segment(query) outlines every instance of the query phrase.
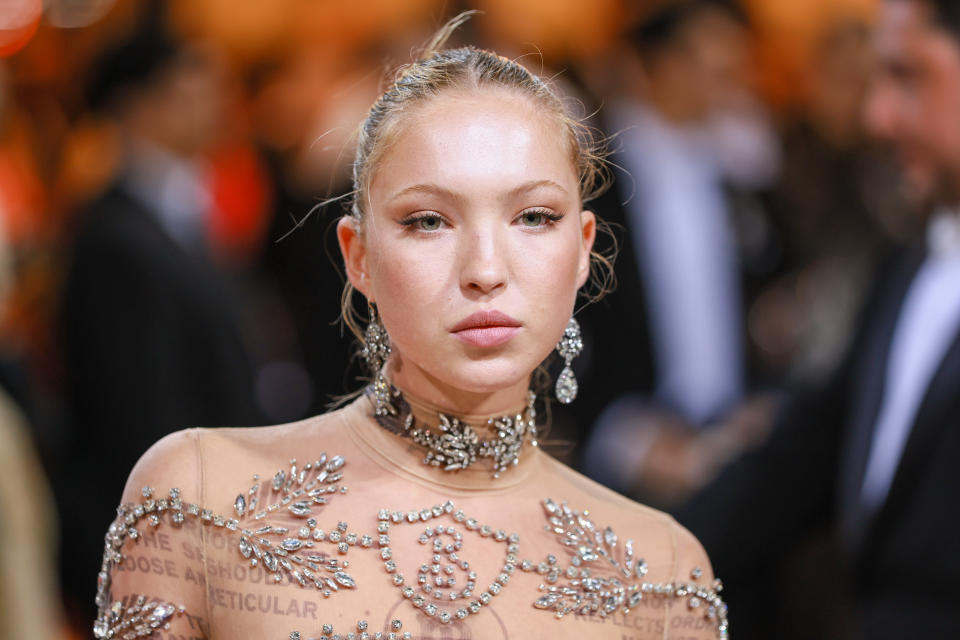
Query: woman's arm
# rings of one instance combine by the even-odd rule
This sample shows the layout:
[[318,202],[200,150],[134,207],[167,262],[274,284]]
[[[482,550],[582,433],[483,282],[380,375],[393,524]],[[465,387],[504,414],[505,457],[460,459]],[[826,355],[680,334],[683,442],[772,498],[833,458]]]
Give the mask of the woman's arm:
[[107,532],[102,567],[98,577],[97,607],[99,612],[93,634],[98,638],[137,637],[159,637],[158,630],[167,630],[185,638],[210,638],[206,592],[205,551],[205,528],[214,524],[204,517],[199,431],[194,429],[175,433],[165,437],[148,450],[136,465],[129,478],[117,516]]

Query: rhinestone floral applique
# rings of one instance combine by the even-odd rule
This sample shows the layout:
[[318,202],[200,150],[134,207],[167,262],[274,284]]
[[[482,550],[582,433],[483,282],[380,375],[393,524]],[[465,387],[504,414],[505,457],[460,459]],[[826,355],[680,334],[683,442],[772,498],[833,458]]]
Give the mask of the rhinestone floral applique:
[[[356,581],[345,570],[350,563],[322,552],[318,548],[324,544],[334,545],[339,555],[346,555],[350,547],[359,543],[368,547],[372,545],[372,538],[349,532],[347,523],[339,522],[336,528],[328,533],[318,527],[314,512],[327,504],[331,497],[347,489],[336,484],[343,478],[344,459],[340,456],[329,458],[324,452],[316,461],[307,463],[298,469],[296,459],[290,459],[290,470],[280,469],[270,481],[270,496],[273,501],[262,510],[256,511],[259,494],[262,490],[259,477],[254,475],[254,483],[248,491],[237,496],[234,503],[234,509],[239,519],[240,537],[237,545],[240,555],[254,567],[261,565],[273,575],[273,580],[278,583],[287,575],[303,587],[312,586],[327,597],[341,588],[355,589]],[[292,517],[302,520],[302,526],[292,528],[269,523],[270,515],[285,509]]]
[[[551,612],[559,619],[570,613],[604,617],[618,610],[626,614],[646,598],[683,598],[691,611],[700,610],[716,627],[720,639],[728,638],[726,606],[718,594],[722,587],[718,580],[711,587],[699,583],[703,571],[694,568],[687,582],[654,583],[644,580],[648,564],[635,552],[633,540],[621,541],[611,528],[596,525],[586,510],[579,512],[548,499],[543,502],[548,530],[569,555],[566,566],[552,553],[539,562],[519,559],[520,535],[479,522],[449,501],[419,510],[401,511],[382,509],[376,515],[376,530],[369,533],[354,532],[343,520],[327,531],[319,527],[317,518],[332,498],[348,489],[338,484],[343,478],[344,458],[322,456],[300,468],[295,460],[265,483],[256,475],[252,486],[235,497],[230,519],[193,503],[183,503],[179,489],[171,489],[166,497],[158,497],[150,487],[143,488],[141,504],[123,504],[107,533],[96,598],[99,614],[94,629],[94,637],[131,639],[153,636],[158,629],[168,628],[172,617],[185,614],[184,607],[140,597],[131,605],[111,601],[111,575],[125,561],[121,550],[127,541],[141,538],[140,526],[159,527],[164,520],[179,528],[189,519],[237,536],[236,548],[244,562],[264,568],[278,584],[285,579],[330,598],[337,590],[358,588],[345,557],[354,548],[376,554],[390,580],[412,607],[445,625],[476,615],[506,588],[516,570],[542,575],[541,595],[531,604],[534,608]],[[503,563],[497,576],[485,587],[479,587],[479,578],[461,552],[469,536],[488,538],[503,545]],[[392,529],[401,525],[421,527],[417,540],[426,549],[414,579],[400,572],[391,541]],[[331,625],[324,624],[321,639],[377,638],[359,627],[343,635],[334,633]],[[282,513],[296,524],[288,526],[272,521]],[[380,636],[401,639],[400,626]]]
[[[310,551],[316,541],[325,540],[336,543],[341,556],[356,539],[356,534],[347,534],[345,523],[339,523],[337,531],[327,536],[316,527],[316,520],[310,516],[338,493],[346,493],[347,488],[337,484],[343,477],[344,458],[337,456],[328,459],[325,452],[318,459],[298,469],[296,459],[290,459],[290,470],[282,469],[273,476],[269,488],[270,504],[257,512],[262,487],[257,476],[249,490],[237,495],[232,506],[237,518],[227,518],[195,503],[184,504],[179,488],[170,489],[168,497],[157,498],[150,486],[141,489],[142,503],[121,505],[105,537],[105,546],[95,601],[98,608],[98,617],[94,626],[94,637],[131,639],[150,636],[159,627],[168,625],[173,613],[184,614],[184,607],[158,607],[150,610],[150,618],[143,622],[144,607],[125,608],[121,601],[112,601],[111,575],[124,561],[122,550],[127,541],[140,539],[141,531],[136,527],[145,521],[150,528],[159,527],[165,514],[173,527],[181,527],[187,519],[194,519],[204,525],[239,534],[237,545],[238,553],[253,566],[262,565],[279,584],[285,572],[302,587],[314,587],[327,597],[340,588],[355,588],[356,582],[345,570],[349,562],[312,553],[296,554],[298,550]],[[267,523],[268,516],[284,508],[294,517],[306,519],[292,537],[288,527],[276,526]],[[361,542],[370,546],[372,542],[368,535]],[[276,545],[270,538],[279,539]]]
[[[545,594],[534,603],[535,608],[553,611],[558,619],[569,613],[605,616],[619,610],[626,615],[646,597],[685,598],[689,610],[702,609],[704,616],[715,624],[720,639],[728,638],[727,607],[719,595],[723,585],[718,579],[709,587],[696,582],[702,577],[702,569],[693,568],[688,582],[654,583],[643,580],[648,571],[646,561],[636,555],[633,540],[628,539],[621,545],[618,536],[610,527],[602,528],[592,521],[587,510],[577,512],[564,503],[558,504],[548,498],[543,504],[549,524],[545,526],[570,553],[570,565],[564,569],[552,554],[536,566],[525,560],[520,569],[545,574],[547,583],[539,587]],[[607,571],[613,575],[593,575],[591,568]],[[562,576],[569,580],[564,584],[557,584]]]
[[[105,538],[105,548],[101,569],[98,575],[98,586],[95,601],[99,613],[93,629],[95,638],[120,638],[127,640],[152,636],[159,628],[169,628],[169,621],[175,614],[184,615],[184,607],[154,601],[148,603],[145,596],[139,596],[132,606],[127,607],[120,601],[111,602],[111,578],[113,570],[125,561],[121,551],[127,540],[137,540],[141,533],[135,526],[145,518],[150,527],[159,527],[161,514],[169,511],[171,521],[177,526],[182,524],[186,517],[179,489],[174,488],[169,491],[169,497],[155,498],[151,488],[146,487],[142,489],[143,502],[138,505],[123,505],[118,508],[116,518],[109,528]],[[191,517],[205,517],[212,522],[213,514],[195,504],[188,504],[185,512]],[[226,526],[221,520],[220,526]]]

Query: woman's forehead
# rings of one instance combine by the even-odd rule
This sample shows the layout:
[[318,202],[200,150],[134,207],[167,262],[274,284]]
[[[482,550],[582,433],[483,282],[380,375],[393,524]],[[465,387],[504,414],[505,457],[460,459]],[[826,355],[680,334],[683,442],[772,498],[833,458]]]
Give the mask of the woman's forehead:
[[509,91],[495,89],[490,91],[453,92],[437,96],[404,116],[392,142],[381,157],[371,184],[372,196],[387,197],[414,184],[440,184],[453,191],[510,190],[531,182],[553,182],[574,193],[577,177],[565,130],[556,116],[539,108],[529,99]]
[[406,115],[400,115],[401,126],[418,126],[429,127],[443,120],[461,120],[471,117],[498,117],[504,120],[519,120],[528,126],[541,128],[549,135],[553,136],[561,126],[559,116],[538,102],[535,97],[527,95],[516,89],[492,85],[463,88],[453,88],[445,90],[405,109]]

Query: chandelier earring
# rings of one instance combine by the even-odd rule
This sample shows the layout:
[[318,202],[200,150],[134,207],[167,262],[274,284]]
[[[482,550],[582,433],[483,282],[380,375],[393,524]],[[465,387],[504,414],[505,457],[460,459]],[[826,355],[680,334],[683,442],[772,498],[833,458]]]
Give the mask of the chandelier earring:
[[364,342],[361,354],[374,377],[372,386],[376,415],[383,416],[395,413],[391,397],[391,387],[384,374],[384,366],[391,352],[389,337],[381,321],[375,305],[368,302],[369,321],[364,334]]
[[562,404],[569,404],[576,398],[578,391],[578,384],[571,366],[573,359],[582,352],[583,344],[579,323],[571,317],[561,339],[556,348],[558,353],[565,360],[565,365],[557,379],[555,387],[555,393],[558,401]]

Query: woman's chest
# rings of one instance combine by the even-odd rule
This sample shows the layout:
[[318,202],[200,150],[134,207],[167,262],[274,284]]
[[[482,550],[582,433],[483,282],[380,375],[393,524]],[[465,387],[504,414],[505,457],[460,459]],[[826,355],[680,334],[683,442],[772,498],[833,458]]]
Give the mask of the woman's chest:
[[[345,521],[323,524],[310,518],[297,527],[265,524],[233,536],[212,534],[206,538],[203,565],[211,638],[249,637],[312,640],[327,638],[405,638],[432,639],[536,637],[645,639],[652,638],[714,638],[714,624],[704,616],[705,608],[691,608],[688,594],[666,593],[636,579],[637,566],[659,575],[670,568],[620,554],[608,559],[598,552],[604,547],[585,540],[574,549],[542,526],[532,530],[522,519],[505,517],[520,530],[498,529],[440,506],[441,514],[381,512],[370,529],[355,530]],[[591,555],[599,556],[590,563],[576,560]],[[624,575],[629,567],[633,580]]]
[[617,611],[605,616],[569,614],[558,620],[552,612],[539,610],[534,605],[538,595],[536,585],[522,583],[503,591],[477,613],[461,620],[454,617],[446,622],[436,612],[454,609],[434,600],[435,610],[415,606],[408,598],[383,585],[374,585],[327,598],[292,586],[267,588],[240,584],[220,585],[211,580],[210,596],[211,638],[216,640],[237,637],[313,640],[325,638],[387,638],[426,640],[507,640],[511,638],[615,638],[619,640],[686,639],[714,638],[716,633],[709,621],[675,601],[660,600],[638,607],[627,614]]
[[686,628],[695,631],[714,626],[705,616],[711,606],[690,589],[677,589],[674,544],[655,521],[646,522],[635,542],[583,511],[530,495],[445,497],[414,484],[371,482],[367,473],[346,492],[342,458],[312,469],[284,471],[238,495],[234,506],[239,518],[218,526],[216,517],[202,527],[202,548],[193,550],[195,579],[203,580],[210,637],[290,638],[295,631],[302,639],[376,637],[417,638],[598,637],[632,638],[699,637],[678,633]]

